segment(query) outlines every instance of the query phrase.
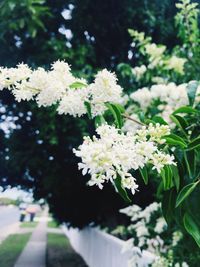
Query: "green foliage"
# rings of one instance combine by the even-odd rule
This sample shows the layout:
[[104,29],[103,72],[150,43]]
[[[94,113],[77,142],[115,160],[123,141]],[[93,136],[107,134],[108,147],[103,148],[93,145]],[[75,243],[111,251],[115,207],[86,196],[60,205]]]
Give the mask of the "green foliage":
[[[44,25],[43,20],[47,17],[51,16],[50,10],[48,6],[46,5],[45,0],[23,0],[18,2],[9,0],[3,0],[0,4],[0,17],[5,19],[1,21],[0,28],[2,29],[0,37],[3,38],[6,33],[7,29],[8,29],[12,32],[13,32],[24,29],[25,28],[32,38],[35,38],[38,32],[37,28],[38,29],[40,29],[44,31],[46,30],[45,23]],[[12,13],[13,14],[12,19],[10,17],[10,13]],[[21,16],[18,15],[20,14]]]
[[193,218],[187,213],[185,213],[184,218],[184,225],[189,234],[191,234],[194,239],[200,248],[200,230],[199,225],[197,225]]
[[1,267],[7,267],[14,266],[14,263],[15,265],[17,259],[24,248],[29,239],[31,234],[29,233],[27,234],[15,234],[11,235],[2,242],[0,246],[0,257]]
[[121,106],[117,104],[107,103],[106,105],[109,110],[113,116],[114,117],[114,121],[117,128],[121,129],[123,125],[123,119],[122,114],[124,111],[122,107]]
[[121,177],[118,175],[116,179],[115,178],[113,182],[116,189],[116,190],[124,200],[125,201],[128,203],[132,202],[131,201],[131,200],[128,195],[126,190],[123,186],[121,182]]
[[192,193],[198,184],[199,183],[199,179],[197,182],[189,184],[182,188],[182,189],[179,193],[176,200],[176,207],[177,207]]
[[148,172],[146,167],[141,168],[143,169],[140,168],[139,170],[141,175],[143,179],[145,184],[147,185],[148,183]]
[[[200,77],[199,59],[200,53],[200,32],[198,23],[199,17],[199,8],[198,3],[192,3],[188,0],[182,0],[176,4],[177,12],[175,16],[175,26],[177,30],[177,36],[180,40],[179,43],[168,49],[169,46],[154,42],[153,38],[148,35],[144,32],[140,32],[134,29],[129,29],[128,31],[133,41],[132,46],[133,51],[136,53],[138,58],[137,63],[134,68],[125,64],[120,64],[118,68],[121,72],[122,76],[126,76],[126,79],[129,79],[132,89],[138,88],[156,83],[165,83],[173,81],[173,82],[180,83],[187,82],[191,80],[198,80]],[[192,90],[195,90],[195,86],[196,82],[191,82],[188,94],[192,94]]]

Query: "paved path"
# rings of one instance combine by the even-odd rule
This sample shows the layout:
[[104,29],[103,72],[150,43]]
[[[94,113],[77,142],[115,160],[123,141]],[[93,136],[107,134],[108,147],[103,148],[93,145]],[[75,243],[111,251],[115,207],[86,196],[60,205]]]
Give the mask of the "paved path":
[[47,239],[46,241],[47,229],[47,219],[46,221],[45,219],[40,221],[38,225],[33,232],[31,237],[28,243],[23,251],[19,257],[14,267],[45,267],[46,265],[46,245]]

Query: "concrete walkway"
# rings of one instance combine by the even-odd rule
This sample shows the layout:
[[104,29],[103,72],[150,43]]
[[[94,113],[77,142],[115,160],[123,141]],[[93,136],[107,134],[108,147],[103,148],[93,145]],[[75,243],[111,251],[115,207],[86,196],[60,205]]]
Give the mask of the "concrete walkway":
[[46,265],[46,253],[47,233],[47,219],[46,221],[45,219],[40,221],[38,225],[33,232],[31,237],[28,243],[19,257],[14,267],[45,267]]

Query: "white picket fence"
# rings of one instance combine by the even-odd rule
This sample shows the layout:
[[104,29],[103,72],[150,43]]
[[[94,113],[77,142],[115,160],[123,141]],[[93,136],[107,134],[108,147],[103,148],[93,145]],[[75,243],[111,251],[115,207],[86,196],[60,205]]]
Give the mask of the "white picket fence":
[[[89,267],[128,267],[128,261],[130,257],[130,252],[126,252],[122,253],[122,248],[124,247],[125,241],[119,239],[96,228],[87,227],[82,230],[72,228],[68,229],[67,227],[63,226],[63,230],[66,235],[69,239],[73,248],[77,253],[81,255]],[[146,251],[143,254],[139,263],[139,267],[147,267],[153,260],[156,257],[150,253]]]

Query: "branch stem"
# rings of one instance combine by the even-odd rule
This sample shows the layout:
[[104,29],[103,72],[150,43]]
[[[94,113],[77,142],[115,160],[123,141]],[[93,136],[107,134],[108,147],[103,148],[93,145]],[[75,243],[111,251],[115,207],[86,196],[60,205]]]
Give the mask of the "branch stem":
[[141,126],[147,126],[143,123],[138,121],[139,120],[134,119],[128,115],[126,114],[121,115],[125,118],[130,120],[140,125]]

